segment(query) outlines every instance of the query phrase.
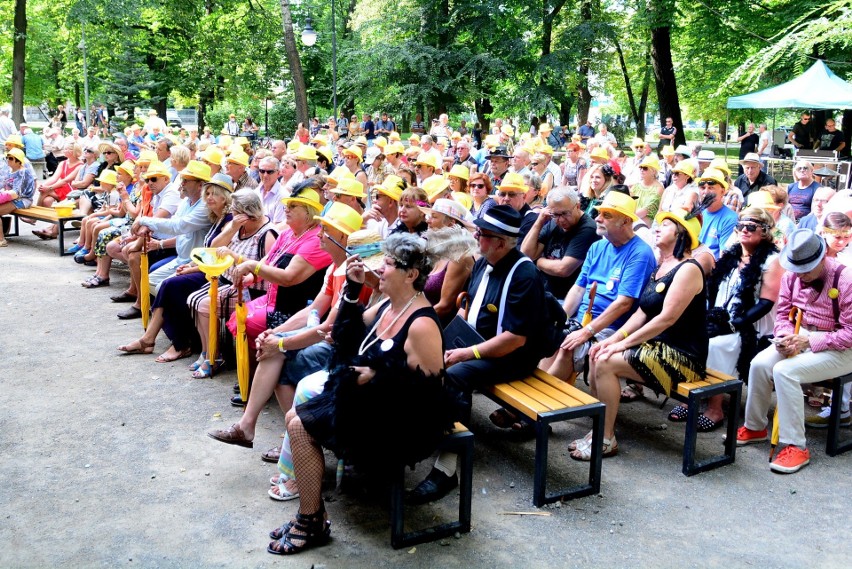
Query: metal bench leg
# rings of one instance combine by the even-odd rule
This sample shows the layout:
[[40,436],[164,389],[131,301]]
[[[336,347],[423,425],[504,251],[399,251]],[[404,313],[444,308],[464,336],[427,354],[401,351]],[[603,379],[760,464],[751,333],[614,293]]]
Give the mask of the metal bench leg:
[[474,439],[473,433],[465,431],[449,435],[440,448],[449,450],[460,455],[459,520],[405,533],[404,526],[405,507],[403,491],[405,466],[401,466],[394,474],[391,491],[391,544],[394,550],[436,540],[459,533],[469,533],[471,526],[472,496],[472,478]]
[[[688,411],[684,444],[683,462],[682,471],[684,475],[691,476],[705,471],[714,469],[734,462],[736,450],[736,425],[739,414],[742,382],[737,380],[707,387],[694,389],[689,394],[687,404]],[[731,404],[729,408],[726,440],[724,444],[724,453],[699,462],[695,460],[698,428],[698,420],[701,402],[707,398],[726,393],[731,395]]]
[[828,429],[826,451],[829,456],[833,457],[848,451],[852,448],[852,439],[844,443],[839,443],[841,413],[840,408],[842,400],[842,391],[845,383],[852,381],[852,374],[832,379],[832,389],[831,412]]
[[58,224],[58,235],[59,257],[66,255],[65,243],[64,245],[65,229],[64,224],[60,219],[57,224]]

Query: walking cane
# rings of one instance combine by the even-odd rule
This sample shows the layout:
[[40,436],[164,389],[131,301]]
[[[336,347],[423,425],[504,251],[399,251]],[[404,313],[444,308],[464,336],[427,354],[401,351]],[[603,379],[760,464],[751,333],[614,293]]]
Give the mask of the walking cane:
[[[780,428],[778,418],[778,406],[777,403],[774,415],[772,431],[770,442],[771,442],[769,460],[771,463],[777,446],[779,442],[780,434]],[[792,307],[787,319],[794,322],[794,335],[799,335],[804,312],[800,307]]]

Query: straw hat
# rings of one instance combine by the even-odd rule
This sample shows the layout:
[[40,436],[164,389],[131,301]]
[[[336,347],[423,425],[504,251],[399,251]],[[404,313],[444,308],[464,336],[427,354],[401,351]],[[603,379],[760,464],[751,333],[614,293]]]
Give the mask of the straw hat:
[[304,188],[299,192],[285,198],[281,199],[281,203],[286,205],[295,204],[303,205],[312,207],[317,211],[322,211],[323,205],[320,200],[320,196],[315,190],[308,188]]
[[700,162],[710,162],[716,158],[715,152],[710,150],[700,150],[697,156],[697,160]]
[[210,145],[201,154],[200,158],[206,162],[220,166],[224,157],[224,154],[218,147]]
[[242,147],[250,146],[251,144],[247,137],[241,136],[234,138],[234,144],[236,144]]
[[389,141],[394,142],[400,141],[401,139],[400,134],[396,131],[392,131],[389,135],[388,137]]
[[233,139],[230,135],[222,134],[219,138],[217,145],[221,148],[227,148],[233,144]]
[[419,146],[409,146],[405,151],[405,155],[410,159],[416,159],[422,151]]
[[388,144],[387,139],[383,136],[377,136],[374,140],[374,146],[376,146],[380,148],[380,149],[384,149],[387,145]]
[[685,218],[687,211],[680,208],[676,208],[670,211],[661,212],[657,214],[654,220],[657,224],[661,224],[666,219],[670,219],[684,227],[691,239],[691,250],[695,249],[700,245],[699,237],[701,230],[701,224],[697,217],[693,217],[689,219]]
[[609,155],[606,149],[600,146],[593,149],[590,154],[590,159],[594,162],[604,164],[609,161]]
[[171,173],[163,163],[157,160],[152,162],[143,176],[147,180],[153,177],[161,177],[163,176],[171,180]]
[[509,172],[504,177],[497,191],[504,190],[514,190],[521,193],[526,193],[529,189],[524,179],[523,175],[513,172]]
[[250,161],[249,157],[246,153],[241,150],[233,152],[226,158],[227,162],[239,164],[248,167]]
[[317,152],[315,148],[311,146],[307,145],[302,145],[299,149],[295,155],[295,159],[298,160],[317,161]]
[[724,173],[718,169],[712,168],[707,168],[698,180],[699,185],[703,181],[711,180],[716,182],[722,186],[724,190],[728,190],[728,185],[725,179]]
[[118,181],[116,171],[109,169],[105,169],[96,180],[102,184],[107,184],[112,186],[116,185]]
[[754,152],[746,154],[739,162],[740,165],[744,165],[748,163],[755,163],[759,165],[762,163],[758,154]]
[[[353,254],[357,254],[366,267],[372,270],[377,270],[384,262],[384,253],[380,247],[375,246],[382,243],[382,236],[377,232],[370,229],[362,229],[352,233],[348,238],[347,243],[347,247]],[[367,246],[373,245],[372,248]]]
[[339,179],[336,187],[330,190],[331,192],[342,195],[347,195],[362,199],[366,196],[364,192],[364,188],[362,183],[356,180],[354,176],[351,178],[345,178]]
[[301,148],[302,144],[299,140],[293,139],[287,145],[287,154],[294,154]]
[[468,212],[473,206],[473,201],[472,197],[468,194],[464,192],[452,192],[452,199],[453,199],[463,205]]
[[343,150],[343,154],[353,156],[360,162],[363,160],[363,154],[360,148],[355,145],[351,145],[353,146],[348,147]]
[[633,221],[637,221],[639,217],[635,214],[636,204],[636,200],[629,196],[620,192],[611,191],[606,194],[602,203],[596,209],[600,211],[608,211],[626,216]]
[[324,146],[322,147],[316,148],[317,160],[321,155],[330,165],[333,160],[332,151],[328,147]]
[[775,203],[775,201],[771,193],[766,190],[761,190],[750,193],[748,197],[748,206],[751,207],[761,208],[770,212],[779,210],[781,207]]
[[423,190],[425,191],[430,202],[433,202],[435,199],[449,188],[449,182],[446,178],[439,176],[432,176],[422,183]]
[[354,143],[355,145],[367,147],[368,146],[368,142],[365,136],[359,136],[355,139]]
[[550,124],[546,122],[539,124],[539,132],[552,132],[552,128]]
[[723,171],[727,177],[731,177],[731,172],[726,160],[724,158],[718,157],[711,161],[709,168],[714,168]]
[[438,157],[434,153],[430,152],[420,152],[417,157],[415,164],[418,165],[424,165],[429,166],[437,170],[439,167],[438,161]]
[[375,185],[371,188],[389,197],[395,201],[399,201],[400,198],[405,187],[405,184],[401,177],[394,175],[387,175],[381,185]]
[[327,183],[333,187],[337,185],[341,179],[355,179],[355,175],[347,168],[344,166],[339,166],[333,170],[327,179]]
[[672,169],[672,172],[675,173],[679,172],[685,174],[691,179],[693,179],[695,175],[695,170],[694,166],[691,161],[687,160],[683,160],[675,165]]
[[674,148],[670,145],[665,145],[667,146],[664,146],[661,152],[662,155],[665,159],[665,157],[674,156],[675,152]]
[[120,148],[112,142],[107,141],[105,142],[101,142],[98,147],[99,153],[103,154],[108,150],[113,152],[120,158],[124,158]]
[[398,142],[392,142],[387,145],[384,150],[385,155],[396,154],[401,154],[405,152],[405,148],[402,143]]
[[456,177],[466,181],[469,180],[469,169],[461,164],[457,164],[452,167],[448,175]]
[[23,164],[26,160],[26,156],[22,150],[18,148],[12,148],[6,151],[6,157],[10,156],[13,157],[21,163]]
[[209,165],[196,160],[191,160],[186,167],[180,174],[181,178],[186,179],[193,179],[205,182],[209,181],[211,176],[211,169]]
[[18,134],[9,134],[6,140],[5,144],[7,148],[11,146],[16,147],[20,149],[24,149],[24,145],[22,139],[22,137]]
[[650,168],[656,172],[659,172],[661,167],[658,159],[652,155],[651,156],[647,156],[640,162],[639,167],[646,167]]
[[686,145],[679,145],[675,150],[674,154],[679,155],[677,154],[682,155],[687,157],[691,157],[692,156],[692,152],[690,148]]
[[420,140],[420,136],[417,134],[411,134],[408,139],[411,144],[419,145]]
[[116,170],[121,170],[133,179],[135,172],[135,163],[131,160],[127,160],[116,166]]
[[348,236],[359,230],[362,224],[362,219],[359,213],[349,206],[340,202],[334,202],[328,209],[323,216],[313,216],[317,220],[322,224],[334,228],[342,232]]

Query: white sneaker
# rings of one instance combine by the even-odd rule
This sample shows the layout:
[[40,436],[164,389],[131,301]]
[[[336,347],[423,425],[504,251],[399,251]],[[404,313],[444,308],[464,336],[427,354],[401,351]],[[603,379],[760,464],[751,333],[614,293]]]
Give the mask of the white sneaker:
[[[831,414],[831,406],[827,406],[822,408],[821,412],[817,415],[810,417],[805,420],[805,425],[814,428],[828,428]],[[844,427],[848,428],[852,423],[852,415],[848,409],[847,411],[841,413],[840,422],[840,427]]]

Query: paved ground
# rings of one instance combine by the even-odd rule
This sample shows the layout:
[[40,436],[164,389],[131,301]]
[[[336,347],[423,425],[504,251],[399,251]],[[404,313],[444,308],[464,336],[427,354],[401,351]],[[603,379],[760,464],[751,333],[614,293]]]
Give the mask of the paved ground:
[[[92,271],[56,255],[55,242],[45,243],[25,234],[0,251],[0,286],[8,293],[0,306],[0,326],[4,337],[0,399],[0,566],[5,567],[312,567],[511,567],[522,561],[528,567],[848,567],[851,548],[847,528],[851,503],[849,476],[852,454],[830,459],[824,454],[825,433],[811,432],[812,464],[795,476],[779,476],[768,471],[766,445],[741,448],[734,465],[686,479],[680,472],[683,427],[666,422],[659,408],[644,402],[623,406],[618,431],[622,454],[604,462],[602,494],[539,510],[531,505],[533,444],[498,431],[488,423],[489,401],[478,398],[471,428],[477,434],[472,533],[400,552],[390,549],[386,506],[353,493],[338,495],[328,492],[334,539],[329,546],[286,559],[266,554],[267,532],[294,514],[295,504],[274,502],[265,495],[274,467],[260,461],[258,453],[278,443],[283,417],[275,404],[262,416],[254,451],[226,446],[205,437],[206,430],[232,423],[240,412],[226,403],[235,377],[231,372],[211,380],[191,380],[184,361],[157,365],[151,356],[119,356],[114,347],[140,335],[140,321],[125,323],[114,318],[119,308],[107,299],[126,283],[126,273],[117,272],[112,287],[87,291],[78,285]],[[585,432],[588,425],[578,421],[555,427],[551,457],[557,481],[580,481],[584,467],[567,458],[565,444]],[[449,512],[454,505],[449,497],[436,506],[420,508],[417,517],[428,522]],[[704,451],[719,447],[719,433],[701,435]],[[542,512],[548,516],[506,516],[507,511]],[[426,473],[428,463],[409,476],[411,485]],[[332,481],[334,460],[327,456],[328,478]],[[162,338],[156,351],[167,348]]]

